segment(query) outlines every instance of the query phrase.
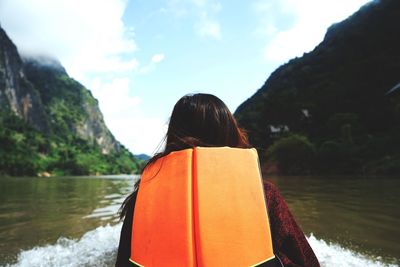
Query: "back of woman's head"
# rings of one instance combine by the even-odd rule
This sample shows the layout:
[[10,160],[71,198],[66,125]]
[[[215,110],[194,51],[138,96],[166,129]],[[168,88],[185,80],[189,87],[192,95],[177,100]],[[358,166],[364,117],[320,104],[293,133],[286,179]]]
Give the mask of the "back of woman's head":
[[198,146],[204,146],[211,147],[222,146],[239,147],[244,148],[249,147],[247,139],[245,134],[238,126],[232,114],[223,101],[213,95],[198,93],[200,94],[187,95],[183,97],[175,104],[170,120],[166,138],[166,143],[165,152],[167,152]]
[[[175,104],[170,120],[166,137],[166,143],[164,151],[153,156],[146,165],[145,168],[153,163],[157,160],[173,151],[181,150],[198,146],[209,147],[217,147],[226,146],[240,148],[248,148],[249,146],[246,135],[238,126],[232,114],[224,103],[224,102],[215,96],[210,94],[200,94],[187,95],[183,97]],[[125,199],[122,205],[120,212],[120,218],[124,217],[129,208],[129,204],[134,197],[134,192]],[[140,182],[139,179],[135,184],[135,190],[137,190]]]

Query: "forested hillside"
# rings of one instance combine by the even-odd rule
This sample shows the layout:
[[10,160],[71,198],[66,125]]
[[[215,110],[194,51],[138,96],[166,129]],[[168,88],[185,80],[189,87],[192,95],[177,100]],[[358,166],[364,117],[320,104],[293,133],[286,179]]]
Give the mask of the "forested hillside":
[[236,110],[235,115],[241,126],[247,129],[252,143],[259,150],[265,170],[272,172],[277,165],[279,173],[290,174],[316,173],[323,174],[400,174],[400,168],[400,0],[382,0],[369,3],[344,21],[333,25],[329,28],[323,41],[312,51],[283,65],[273,72],[262,87]]
[[16,47],[1,27],[0,30],[0,174],[15,175],[67,175],[131,173],[138,171],[143,161],[137,159],[122,145],[113,136],[105,124],[96,100],[88,89],[70,77],[60,63],[53,59],[41,57],[33,58],[21,58]]

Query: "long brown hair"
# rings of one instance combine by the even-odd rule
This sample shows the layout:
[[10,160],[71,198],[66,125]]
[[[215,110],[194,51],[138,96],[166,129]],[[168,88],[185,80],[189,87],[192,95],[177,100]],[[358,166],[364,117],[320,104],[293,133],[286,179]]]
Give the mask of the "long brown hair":
[[[170,119],[168,129],[166,136],[166,142],[164,151],[156,154],[149,160],[145,168],[160,158],[174,151],[192,148],[197,146],[210,147],[219,147],[226,146],[240,148],[246,148],[250,147],[245,132],[239,128],[235,119],[224,102],[214,95],[198,93],[199,94],[187,95],[183,96],[174,106]],[[133,196],[133,193],[126,198],[121,207],[120,212],[120,217],[123,218],[127,212],[128,204]],[[137,190],[140,183],[140,180],[135,183],[135,190]]]

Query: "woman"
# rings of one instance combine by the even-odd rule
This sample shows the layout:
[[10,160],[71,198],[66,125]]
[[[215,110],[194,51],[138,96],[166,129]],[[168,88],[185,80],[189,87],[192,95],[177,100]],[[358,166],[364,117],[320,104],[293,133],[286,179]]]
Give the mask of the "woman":
[[[165,157],[172,152],[199,147],[223,147],[242,148],[246,149],[250,147],[245,134],[238,126],[233,116],[223,102],[215,96],[207,94],[195,94],[182,97],[176,104],[172,113],[166,137],[166,146],[164,151],[154,156],[145,167],[145,171]],[[290,212],[285,202],[274,185],[264,181],[263,183],[268,214],[270,231],[272,238],[273,251],[284,266],[305,266],[310,267],[319,266],[318,260],[308,243],[302,231],[298,226]],[[116,266],[135,266],[130,262],[132,230],[133,217],[140,180],[135,187],[135,191],[125,200],[121,209],[121,218],[125,217],[122,228],[117,258]],[[229,180],[225,183],[229,186]]]

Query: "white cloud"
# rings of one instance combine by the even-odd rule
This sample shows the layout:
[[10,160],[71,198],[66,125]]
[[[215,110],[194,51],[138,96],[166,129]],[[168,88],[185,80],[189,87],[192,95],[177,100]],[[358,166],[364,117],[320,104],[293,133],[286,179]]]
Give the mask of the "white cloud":
[[90,87],[91,88],[96,91],[96,97],[100,100],[101,104],[101,109],[108,115],[114,115],[111,117],[116,117],[123,116],[128,113],[130,113],[137,108],[141,101],[138,97],[130,95],[130,80],[127,78],[119,78],[109,79],[98,77],[92,80]]
[[169,12],[173,14],[179,18],[195,18],[194,28],[196,33],[200,36],[204,38],[211,38],[216,40],[220,40],[222,36],[221,31],[221,27],[219,22],[217,18],[218,13],[221,11],[222,7],[221,3],[219,1],[211,0],[168,0],[167,4],[167,8],[162,8],[161,11],[162,13]]
[[[266,60],[275,62],[280,64],[290,59],[310,51],[323,40],[326,30],[329,26],[346,18],[356,11],[361,6],[371,0],[326,0],[322,1],[318,0],[305,0],[301,1],[295,0],[262,0],[255,3],[254,7],[260,17],[260,26],[255,32],[269,39],[264,50],[264,56]],[[288,21],[276,21],[283,16]],[[287,25],[283,26],[286,22]]]
[[158,63],[164,60],[165,56],[164,54],[155,54],[156,55],[153,55],[152,60],[153,61],[151,62]]
[[166,7],[159,8],[162,13],[170,13],[179,18],[186,17],[189,13],[189,9],[190,5],[188,5],[187,0],[167,0],[167,2]]
[[119,129],[113,132],[117,140],[136,153],[145,153],[151,156],[165,134],[165,126],[166,122],[147,114],[143,114],[140,108],[141,102],[140,98],[131,95],[130,80],[127,78],[119,78],[109,79],[98,77],[93,79],[90,86],[96,93],[106,123],[110,129]]
[[197,30],[199,35],[203,37],[211,37],[217,40],[220,40],[221,38],[221,33],[220,24],[216,21],[210,19],[206,16],[204,16],[197,25]]
[[[137,48],[129,30],[124,25],[122,18],[126,5],[126,0],[86,0],[82,1],[74,0],[2,0],[0,6],[0,13],[1,23],[18,47],[21,52],[32,54],[44,54],[53,56],[58,58],[73,77],[81,78],[85,72],[93,71],[108,72],[134,69],[138,64],[131,54]],[[122,59],[121,54],[128,55]]]
[[[259,0],[253,3],[253,9],[258,17],[259,21],[259,26],[255,29],[255,33],[258,37],[267,38],[272,36],[280,30],[282,30],[282,26],[279,22],[278,19],[284,15],[284,11],[276,12],[281,9],[279,5],[280,5],[280,1],[271,1]],[[278,29],[278,23],[279,25],[280,29]]]
[[192,0],[193,3],[197,6],[201,7],[205,6],[205,5],[207,2],[207,0]]
[[[132,28],[127,27],[122,20],[127,4],[126,0],[10,0],[0,0],[0,14],[1,24],[17,46],[21,52],[29,54],[43,54],[58,58],[71,76],[87,86],[98,100],[107,125],[116,138],[133,152],[138,153],[152,153],[162,138],[165,122],[146,114],[141,111],[141,99],[133,95],[131,73],[139,73],[144,68],[135,57],[137,48]],[[152,59],[150,69],[154,69],[156,64],[164,59],[164,54],[156,54]]]
[[165,55],[161,53],[162,54],[156,54],[152,56],[150,63],[139,68],[138,73],[144,75],[142,74],[147,74],[151,72],[155,69],[157,64],[164,60],[165,56]]
[[216,19],[216,15],[219,13],[222,8],[221,3],[215,1],[201,0],[192,0],[198,8],[199,15],[199,19],[195,27],[197,31],[200,36],[205,38],[210,37],[216,40],[220,40],[222,36],[221,35],[221,29],[219,21]]

